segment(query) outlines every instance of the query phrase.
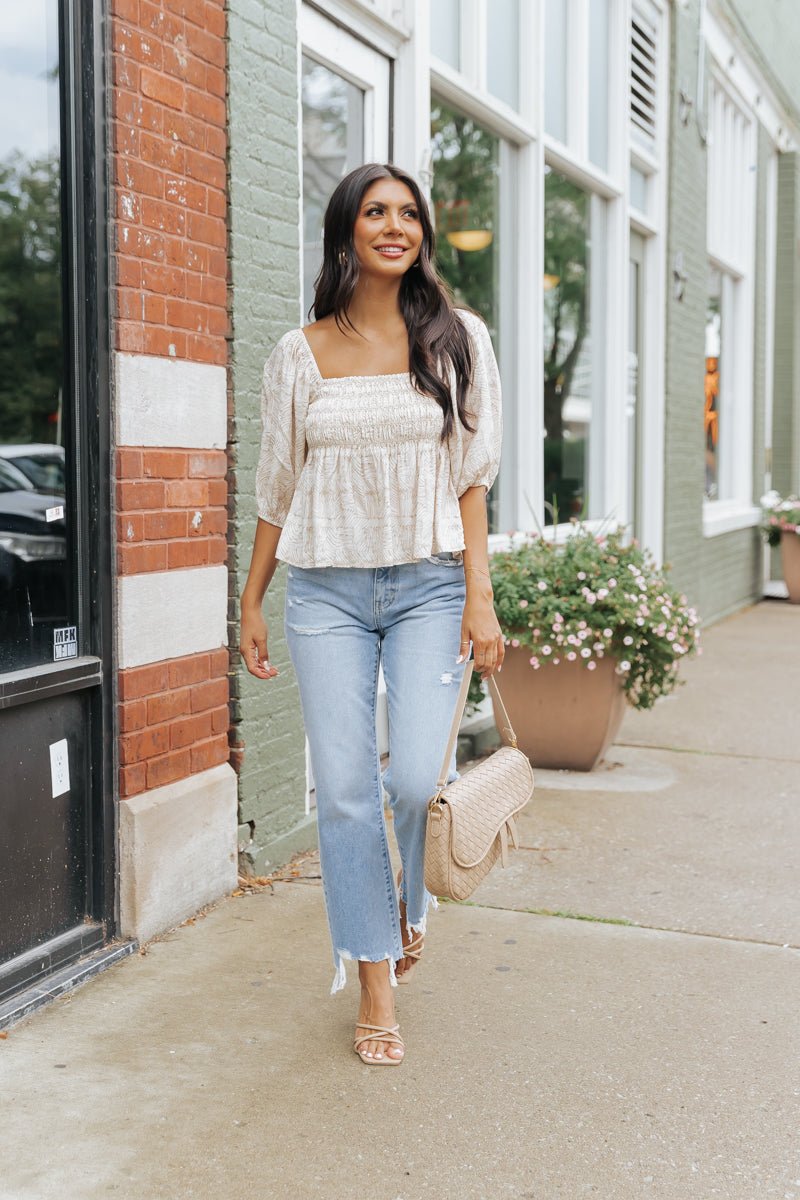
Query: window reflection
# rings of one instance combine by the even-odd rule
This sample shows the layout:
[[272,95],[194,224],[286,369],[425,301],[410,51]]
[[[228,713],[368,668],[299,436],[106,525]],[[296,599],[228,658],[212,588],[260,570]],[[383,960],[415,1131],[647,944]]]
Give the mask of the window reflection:
[[487,84],[489,92],[514,108],[519,108],[520,9],[519,0],[493,0],[490,19],[487,28]]
[[302,312],[305,318],[314,296],[314,282],[322,265],[324,212],[331,194],[343,176],[363,162],[364,144],[363,119],[364,95],[360,89],[328,68],[303,54],[302,62],[303,216],[304,235]]
[[598,515],[591,511],[592,489],[599,493],[599,457],[592,433],[593,418],[598,414],[602,392],[602,337],[598,328],[602,307],[597,289],[602,282],[602,201],[588,194],[562,175],[548,168],[545,177],[544,316],[544,492],[545,524],[568,520],[572,517]]
[[709,279],[706,312],[705,352],[704,410],[705,462],[705,497],[712,500],[719,498],[719,418],[723,320],[722,301],[722,277],[720,272],[712,266],[709,270]]
[[[432,193],[437,235],[437,267],[452,291],[456,305],[472,308],[484,318],[492,336],[496,353],[501,352],[498,344],[500,281],[499,194],[500,178],[500,139],[474,120],[433,97],[431,105],[432,159],[434,167]],[[490,530],[496,530],[499,490],[497,480],[488,496]]]
[[0,17],[0,672],[54,659],[54,627],[69,624],[63,395],[64,361],[61,250],[61,165],[58,68],[58,0],[32,0],[24,5],[4,5]]

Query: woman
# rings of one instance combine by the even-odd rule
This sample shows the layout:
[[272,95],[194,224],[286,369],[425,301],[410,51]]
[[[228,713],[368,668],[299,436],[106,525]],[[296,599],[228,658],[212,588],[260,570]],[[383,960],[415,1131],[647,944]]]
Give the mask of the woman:
[[[265,366],[262,396],[263,436],[256,485],[259,517],[249,574],[242,596],[240,651],[250,673],[266,681],[279,673],[269,662],[262,599],[279,560],[288,563],[284,633],[298,682],[316,789],[321,868],[336,971],[331,993],[345,986],[345,959],[358,960],[361,996],[354,1048],[367,1065],[397,1065],[405,1050],[395,1019],[392,987],[408,980],[421,954],[430,895],[424,887],[423,865],[427,804],[433,792],[471,642],[476,668],[484,679],[501,668],[504,652],[488,571],[486,496],[499,467],[501,424],[499,376],[488,333],[478,316],[454,308],[434,266],[434,232],[425,201],[415,181],[396,167],[367,163],[341,180],[329,202],[324,221],[324,261],[315,289],[314,323],[283,335]],[[386,680],[391,764],[381,776],[374,724],[379,661]],[[390,863],[381,789],[387,791],[401,860],[397,894]],[[449,779],[458,778],[453,755]]]

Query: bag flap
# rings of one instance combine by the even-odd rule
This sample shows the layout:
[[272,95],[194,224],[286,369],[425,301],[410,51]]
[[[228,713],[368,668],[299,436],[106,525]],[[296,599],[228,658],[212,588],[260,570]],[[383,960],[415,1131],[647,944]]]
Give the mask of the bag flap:
[[506,822],[525,807],[533,793],[534,779],[530,762],[523,752],[512,747],[504,746],[446,788],[440,798],[449,808],[451,819],[451,857],[460,868],[469,869],[483,860]]

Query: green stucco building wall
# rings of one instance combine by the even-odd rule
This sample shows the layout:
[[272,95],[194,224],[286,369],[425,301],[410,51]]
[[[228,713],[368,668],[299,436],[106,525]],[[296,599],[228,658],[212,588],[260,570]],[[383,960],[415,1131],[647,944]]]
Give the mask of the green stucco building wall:
[[[238,645],[239,597],[246,578],[257,517],[254,488],[260,438],[260,386],[264,362],[282,334],[300,322],[299,288],[300,272],[297,77],[297,13],[295,0],[229,0],[229,131],[231,351],[229,435],[232,489],[229,630],[231,647]],[[283,635],[286,566],[280,563],[269,588],[265,605],[270,659],[281,673],[274,680],[260,681],[246,673],[234,655],[232,686],[232,758],[239,772],[240,846],[246,844],[247,866],[259,875],[316,841],[316,823],[305,816],[305,742],[299,696]]]
[[[687,117],[678,100],[681,88],[693,93],[697,73],[700,30],[700,4],[692,0],[685,7],[673,6],[670,83],[668,215],[668,274],[678,267],[686,278],[681,299],[670,286],[666,313],[665,412],[665,499],[664,558],[671,564],[675,583],[687,593],[706,624],[762,597],[762,543],[754,527],[708,537],[703,534],[703,433],[702,416],[708,259],[706,219],[707,154],[694,111]],[[757,504],[763,491],[768,459],[765,448],[765,373],[768,342],[767,195],[769,139],[759,127],[756,169],[758,173],[754,315],[753,398],[753,504]],[[776,304],[774,416],[774,443],[785,448],[797,430],[793,415],[797,407],[797,349],[790,330],[782,329]],[[797,243],[789,245],[788,228],[796,218],[796,171],[791,154],[779,160],[778,240],[776,294],[779,300],[797,286]],[[736,12],[724,7],[730,26],[744,37],[747,19],[757,23],[757,7],[737,0]],[[781,449],[787,461],[776,473],[773,483],[780,488],[797,467],[797,448]],[[791,20],[796,46],[800,47],[800,9],[791,15],[786,5],[785,20]],[[796,324],[798,311],[796,295],[783,324]],[[779,79],[775,90],[786,96]]]

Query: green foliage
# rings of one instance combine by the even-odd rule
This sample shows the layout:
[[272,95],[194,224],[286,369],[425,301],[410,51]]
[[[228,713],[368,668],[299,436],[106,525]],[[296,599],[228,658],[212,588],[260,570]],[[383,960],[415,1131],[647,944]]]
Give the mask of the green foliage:
[[762,521],[760,527],[763,536],[770,546],[777,546],[780,542],[782,532],[793,532],[800,536],[800,498],[793,496],[782,498],[778,492],[773,490],[761,498],[762,514]]
[[635,541],[625,544],[623,528],[600,536],[578,525],[574,533],[559,545],[535,535],[509,551],[494,553],[490,562],[495,609],[507,645],[528,649],[533,670],[565,660],[582,662],[587,670],[594,670],[602,657],[613,656],[629,702],[636,708],[649,709],[659,696],[669,694],[676,685],[679,659],[699,651],[698,617],[685,598],[672,589],[650,554]]
[[[497,273],[499,268],[497,234],[499,171],[499,139],[472,118],[435,99],[431,111],[431,131],[434,171],[432,196],[437,226],[437,269],[450,286],[456,304],[471,307],[481,314],[492,332],[497,329]],[[494,238],[483,250],[460,251],[447,241],[446,232],[463,228],[489,230]]]
[[57,157],[30,161],[15,153],[0,164],[0,442],[54,441],[53,416],[58,412],[59,390],[63,375],[61,279],[61,223],[59,163]]

